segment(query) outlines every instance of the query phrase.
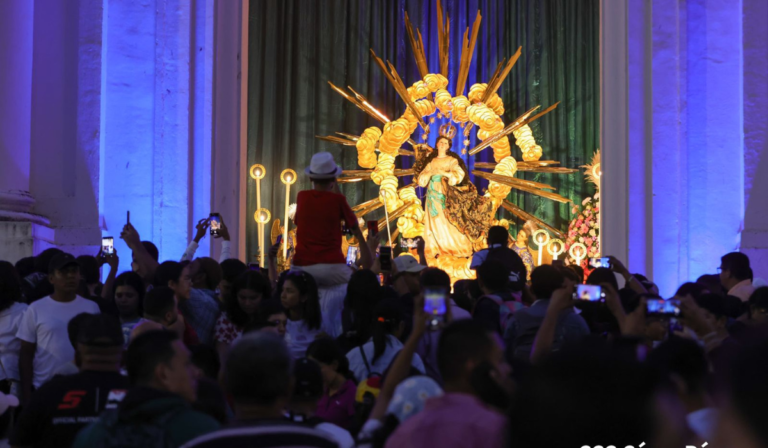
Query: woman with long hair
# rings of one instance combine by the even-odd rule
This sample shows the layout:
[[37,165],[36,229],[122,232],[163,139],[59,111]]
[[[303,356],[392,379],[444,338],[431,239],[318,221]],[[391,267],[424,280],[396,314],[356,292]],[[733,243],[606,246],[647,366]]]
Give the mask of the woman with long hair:
[[375,307],[382,300],[382,292],[378,277],[372,271],[363,269],[353,273],[347,288],[342,316],[343,335],[339,337],[339,343],[342,348],[350,349],[365,343],[371,338],[371,324]]
[[125,341],[124,346],[126,349],[130,342],[130,335],[132,330],[141,320],[143,316],[143,301],[145,293],[144,283],[140,275],[130,270],[119,275],[114,281],[114,302],[117,309]]
[[[479,197],[476,189],[469,179],[467,166],[457,153],[451,152],[452,140],[441,128],[441,135],[437,139],[434,150],[427,157],[419,158],[414,166],[419,186],[427,188],[425,214],[425,252],[428,259],[433,259],[441,254],[454,257],[471,257],[474,251],[473,242],[480,242],[487,233],[489,225],[488,217],[492,206],[489,198]],[[456,133],[454,128],[449,134]]]
[[[368,342],[349,351],[347,357],[351,370],[358,382],[375,375],[383,376],[398,352],[402,349],[403,345],[400,339],[404,336],[405,326],[405,317],[403,313],[395,304],[388,301],[382,301],[375,308],[371,325],[372,337]],[[421,373],[425,373],[425,367],[422,360],[418,354],[414,354],[412,361],[412,366]]]
[[307,357],[320,365],[323,381],[323,395],[319,401],[315,416],[349,430],[354,423],[355,411],[355,399],[357,387],[349,368],[349,362],[334,340],[327,338],[319,338],[312,343],[307,350]]
[[319,299],[317,283],[311,274],[304,271],[291,271],[285,278],[281,295],[281,303],[287,312],[288,320],[286,324],[285,340],[294,358],[298,359],[304,357],[308,347],[322,331],[323,322]]
[[269,299],[271,291],[268,279],[258,271],[246,271],[238,276],[231,285],[230,293],[224,297],[224,309],[217,320],[214,332],[214,338],[216,342],[216,347],[222,362],[231,343],[241,336],[246,325],[260,319],[259,312],[259,306],[262,301]]

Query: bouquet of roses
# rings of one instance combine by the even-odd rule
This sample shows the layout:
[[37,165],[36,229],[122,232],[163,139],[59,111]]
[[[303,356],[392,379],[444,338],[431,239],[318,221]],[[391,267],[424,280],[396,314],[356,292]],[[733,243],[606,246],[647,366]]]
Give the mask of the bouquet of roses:
[[565,250],[571,264],[575,264],[576,261],[570,256],[569,251],[570,247],[577,242],[584,244],[587,250],[586,256],[582,259],[581,264],[583,269],[587,270],[588,258],[600,257],[599,237],[599,227],[600,197],[599,192],[592,197],[586,198],[582,203],[583,209],[580,210],[578,205],[573,206],[572,213],[576,215],[569,225],[567,237],[565,243]]

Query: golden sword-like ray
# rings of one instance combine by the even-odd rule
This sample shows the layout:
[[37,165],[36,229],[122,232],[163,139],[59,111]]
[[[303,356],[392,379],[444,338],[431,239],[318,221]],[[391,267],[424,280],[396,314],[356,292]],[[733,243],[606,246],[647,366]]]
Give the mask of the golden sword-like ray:
[[469,28],[465,31],[462,48],[460,65],[456,89],[454,93],[455,96],[463,95],[476,43],[482,18],[479,9],[472,28],[471,38],[468,39]]
[[532,122],[555,109],[560,104],[558,102],[533,117],[523,118],[529,115],[539,107],[538,106],[530,110],[520,117],[514,122],[492,136],[490,136],[485,140],[469,151],[470,156],[476,154],[502,138],[502,137],[510,134],[516,130]]
[[495,175],[475,170],[472,172],[477,176],[500,183],[521,191],[533,194],[552,200],[563,203],[570,203],[570,200],[558,194],[542,190],[542,189],[531,186],[525,183],[532,181],[523,181],[519,179]]
[[370,50],[372,57],[390,83],[409,108],[417,120],[424,130],[427,130],[429,127],[423,119],[415,106],[402,81],[392,65],[388,62],[391,72],[387,68],[382,59],[378,57],[372,49]]
[[551,226],[545,222],[535,216],[531,214],[526,212],[516,205],[506,200],[501,203],[502,207],[511,213],[515,216],[524,221],[532,221],[536,223],[540,226],[548,230],[562,239],[565,239],[565,234]]

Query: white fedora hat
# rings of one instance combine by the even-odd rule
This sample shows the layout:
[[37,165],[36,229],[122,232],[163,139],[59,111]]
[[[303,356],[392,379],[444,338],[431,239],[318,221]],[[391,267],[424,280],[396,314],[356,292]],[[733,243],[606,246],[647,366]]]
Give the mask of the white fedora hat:
[[322,152],[314,154],[309,167],[305,169],[305,173],[312,179],[316,179],[320,180],[325,179],[332,179],[338,177],[342,172],[342,168],[336,165],[332,155],[327,152]]

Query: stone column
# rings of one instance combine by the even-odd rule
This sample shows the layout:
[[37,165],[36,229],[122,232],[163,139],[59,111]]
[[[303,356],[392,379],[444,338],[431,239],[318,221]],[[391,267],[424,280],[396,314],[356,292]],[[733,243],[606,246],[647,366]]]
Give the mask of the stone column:
[[47,225],[47,220],[31,213],[35,203],[30,191],[30,150],[33,47],[33,29],[35,2],[31,0],[8,0],[0,2],[0,75],[0,161],[0,254],[0,259],[14,262],[23,257],[32,255],[35,249],[35,241],[44,237],[40,233],[44,231],[40,224]]

